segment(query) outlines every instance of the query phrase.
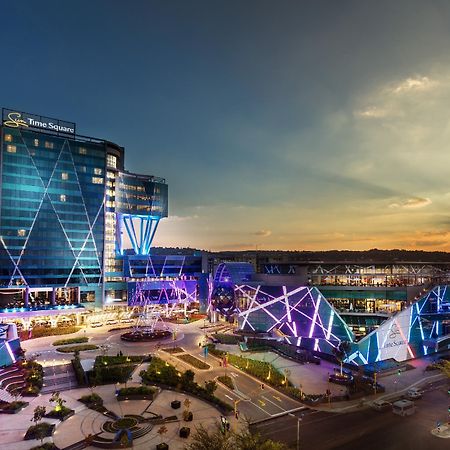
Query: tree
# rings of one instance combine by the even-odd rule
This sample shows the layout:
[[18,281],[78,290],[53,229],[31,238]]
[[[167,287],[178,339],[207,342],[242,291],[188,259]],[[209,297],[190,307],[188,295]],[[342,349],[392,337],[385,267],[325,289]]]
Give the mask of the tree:
[[206,428],[202,425],[196,428],[196,432],[192,434],[191,443],[184,448],[187,450],[235,450],[234,444],[231,439],[231,434],[227,433],[225,434],[221,432],[220,424],[216,422],[215,426]]
[[187,450],[272,450],[288,450],[284,444],[270,440],[266,440],[258,434],[253,434],[248,431],[222,433],[220,422],[216,422],[215,426],[206,428],[202,425],[198,427],[192,437],[191,443],[184,448]]
[[337,347],[333,348],[333,354],[337,360],[340,364],[340,374],[343,375],[343,363],[345,359],[347,356],[347,354],[350,349],[350,343],[347,341],[341,341]]
[[253,434],[247,430],[240,433],[234,433],[233,440],[235,444],[234,448],[237,450],[251,450],[255,449],[262,450],[287,450],[287,447],[282,443],[273,441],[269,439],[265,439],[259,434]]
[[217,385],[216,381],[212,380],[208,380],[210,381],[205,381],[205,389],[208,394],[208,395],[213,396],[216,389],[217,389]]
[[34,410],[32,419],[31,420],[35,425],[35,434],[38,439],[40,439],[42,445],[44,437],[45,437],[44,428],[38,426],[44,417],[46,413],[46,407],[44,406],[37,406]]
[[194,383],[195,373],[191,370],[188,369],[182,374],[181,379],[181,383],[182,387],[191,387]]
[[60,392],[58,391],[54,391],[56,392],[53,392],[51,397],[50,400],[51,403],[55,403],[55,407],[54,410],[57,411],[57,412],[62,410],[63,408],[63,404],[66,403],[66,400],[65,400],[60,397]]

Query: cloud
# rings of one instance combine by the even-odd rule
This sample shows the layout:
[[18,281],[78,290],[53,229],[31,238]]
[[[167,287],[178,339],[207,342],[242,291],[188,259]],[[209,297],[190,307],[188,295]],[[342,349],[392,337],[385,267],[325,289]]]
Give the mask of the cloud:
[[170,215],[166,220],[166,221],[177,222],[184,222],[186,221],[198,219],[200,217],[197,215],[188,216],[184,216]]
[[438,84],[437,81],[433,80],[426,76],[417,76],[415,77],[411,77],[407,78],[391,88],[390,91],[394,93],[399,94],[412,91],[422,91],[430,89],[434,87]]
[[425,207],[431,204],[433,204],[432,203],[431,199],[427,198],[416,197],[412,197],[407,199],[400,202],[391,203],[389,206],[391,208],[397,208],[416,209]]
[[430,241],[424,240],[418,240],[413,244],[417,247],[436,247],[445,245],[449,242],[446,240],[428,240]]
[[254,235],[264,237],[269,237],[272,233],[272,231],[270,230],[266,230],[262,229],[255,232]]
[[375,107],[369,107],[366,109],[361,111],[357,111],[353,114],[355,115],[364,118],[370,119],[371,118],[380,118],[384,117],[388,115],[388,111],[387,110]]

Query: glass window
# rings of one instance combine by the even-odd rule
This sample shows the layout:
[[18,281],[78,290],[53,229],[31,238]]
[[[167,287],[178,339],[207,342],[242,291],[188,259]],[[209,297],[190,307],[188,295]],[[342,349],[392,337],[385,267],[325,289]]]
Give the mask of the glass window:
[[16,149],[17,150],[15,145],[7,145],[7,152],[10,153],[16,153]]
[[61,179],[64,180],[68,180],[69,178],[69,177],[68,173],[64,172],[62,172],[61,175]]
[[45,141],[45,148],[52,149],[54,148],[54,143],[49,141]]
[[21,237],[24,237],[26,234],[26,230],[24,229],[20,229],[17,231],[17,235]]
[[80,172],[86,173],[87,169],[86,166],[80,166]]
[[103,184],[103,178],[99,177],[92,177],[92,183],[97,184]]
[[107,154],[107,166],[109,167],[116,168],[117,166],[117,157],[113,155],[109,154]]
[[35,147],[39,146],[39,140],[38,139],[34,139],[34,146],[37,146]]
[[80,147],[79,150],[79,154],[84,155],[88,154],[87,153],[87,152],[86,148]]
[[102,175],[102,169],[100,168],[94,168],[94,174],[97,175]]
[[60,201],[62,202],[66,202],[66,196],[65,194],[61,194],[60,197]]
[[10,134],[5,134],[5,141],[8,142],[12,142],[12,135]]

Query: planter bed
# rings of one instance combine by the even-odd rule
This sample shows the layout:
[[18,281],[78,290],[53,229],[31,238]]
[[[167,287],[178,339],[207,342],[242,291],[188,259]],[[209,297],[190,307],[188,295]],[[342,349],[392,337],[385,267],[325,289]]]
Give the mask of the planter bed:
[[43,436],[44,437],[50,437],[52,436],[55,429],[55,425],[47,422],[43,422],[39,424],[38,425],[29,427],[24,437],[24,440],[27,440],[40,439],[39,433],[36,434],[36,429],[38,428],[42,428],[45,432]]
[[10,404],[6,404],[4,407],[0,409],[0,414],[16,414],[29,405],[29,403],[27,402],[18,401],[16,402],[11,402]]
[[88,342],[90,338],[86,337],[76,337],[78,338],[73,338],[63,339],[57,340],[52,343],[53,346],[59,346],[73,344],[83,344]]
[[52,410],[43,417],[47,417],[45,418],[59,419],[60,421],[64,421],[66,420],[70,417],[74,415],[75,411],[71,409],[67,408],[63,408],[62,410],[58,411]]
[[183,353],[186,351],[183,348],[179,347],[169,347],[165,348],[162,348],[161,350],[168,353],[172,354],[179,353]]
[[59,449],[55,444],[51,442],[46,442],[48,443],[44,443],[35,447],[33,447],[29,450],[59,450]]
[[75,345],[60,347],[56,348],[56,351],[60,353],[72,353],[76,351],[84,351],[97,350],[99,347],[97,345],[91,344],[81,344],[79,345]]
[[196,368],[201,370],[205,370],[210,369],[210,365],[193,356],[189,354],[179,354],[181,355],[176,355],[177,358],[187,363]]

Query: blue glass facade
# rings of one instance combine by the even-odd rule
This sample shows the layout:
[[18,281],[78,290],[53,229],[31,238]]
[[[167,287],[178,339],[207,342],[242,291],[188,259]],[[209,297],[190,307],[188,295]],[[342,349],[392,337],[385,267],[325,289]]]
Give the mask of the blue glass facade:
[[3,127],[1,156],[0,271],[0,287],[21,286],[60,286],[65,287],[96,284],[101,284],[104,234],[105,148],[103,143],[86,142],[25,129]]

